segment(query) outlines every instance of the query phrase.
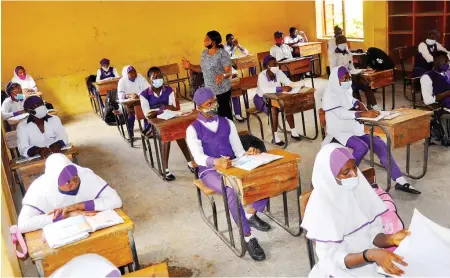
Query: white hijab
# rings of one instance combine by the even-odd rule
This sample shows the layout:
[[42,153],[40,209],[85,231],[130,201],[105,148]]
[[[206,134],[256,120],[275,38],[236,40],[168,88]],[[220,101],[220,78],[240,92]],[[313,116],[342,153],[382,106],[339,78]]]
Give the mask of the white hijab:
[[51,274],[50,277],[52,278],[67,277],[91,277],[95,278],[100,277],[121,277],[119,269],[107,259],[99,255],[90,253],[91,254],[85,254],[74,258]]
[[14,68],[13,77],[11,80],[11,82],[20,84],[23,90],[24,89],[30,89],[37,90],[36,84],[32,76],[27,73],[26,74],[25,79],[20,79],[16,72],[16,71]]
[[[107,182],[98,176],[91,170],[87,168],[81,167],[73,163],[63,154],[53,154],[47,158],[45,165],[45,173],[34,181],[31,185],[23,199],[23,204],[34,207],[45,213],[47,213],[54,209],[61,208],[77,203],[95,199],[102,190],[108,185]],[[58,189],[58,179],[64,168],[69,165],[73,165],[76,167],[80,181],[79,192],[75,195],[62,194]]]
[[352,191],[347,190],[338,184],[331,170],[330,162],[330,158],[333,151],[338,148],[345,148],[334,142],[323,147],[319,152],[316,158],[313,170],[312,181],[314,188],[309,200],[301,226],[307,230],[306,237],[312,240],[324,242],[342,242],[344,237],[357,231],[364,226],[372,222],[387,210],[386,206],[376,194],[363,175],[358,168],[358,175],[359,185]]
[[332,112],[331,111],[335,109],[342,109],[349,110],[353,108],[357,100],[352,95],[352,89],[345,90],[341,88],[338,76],[338,69],[341,67],[336,67],[332,69],[329,80],[328,86],[324,93],[322,106],[325,113],[327,126],[326,124],[327,137],[323,140],[322,146],[326,145],[335,137],[341,144],[346,145],[348,139],[352,136],[360,136],[364,135],[364,125],[353,119],[342,119]]
[[120,80],[119,81],[118,87],[119,91],[119,95],[135,93],[139,95],[139,94],[150,86],[148,82],[142,75],[138,73],[136,78],[134,82],[130,81],[128,77],[128,68],[132,65],[128,65],[123,68],[122,72],[122,76]]

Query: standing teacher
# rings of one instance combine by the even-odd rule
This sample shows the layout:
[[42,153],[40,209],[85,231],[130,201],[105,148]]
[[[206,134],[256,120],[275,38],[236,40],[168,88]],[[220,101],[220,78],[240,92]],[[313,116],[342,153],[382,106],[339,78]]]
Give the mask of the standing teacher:
[[221,34],[214,30],[208,32],[204,40],[204,45],[207,49],[202,52],[200,65],[193,65],[183,57],[182,62],[183,68],[191,70],[195,72],[202,72],[204,77],[205,87],[208,87],[212,89],[216,95],[218,106],[218,115],[233,120],[231,106],[230,107],[231,91],[231,84],[230,80],[232,73],[230,55],[223,48]]

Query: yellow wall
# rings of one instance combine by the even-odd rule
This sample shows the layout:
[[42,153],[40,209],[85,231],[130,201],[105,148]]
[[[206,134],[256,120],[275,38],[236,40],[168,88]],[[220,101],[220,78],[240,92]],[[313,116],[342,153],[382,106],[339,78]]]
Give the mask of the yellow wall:
[[[12,75],[15,65],[23,65],[35,79],[46,100],[54,104],[63,116],[91,111],[83,78],[97,70],[99,60],[104,57],[109,58],[119,71],[127,64],[133,64],[143,75],[150,66],[179,62],[182,55],[194,62],[198,62],[206,32],[212,29],[218,30],[224,36],[229,32],[234,33],[241,43],[253,53],[268,50],[273,43],[273,32],[278,29],[287,33],[290,26],[296,26],[305,31],[311,40],[316,39],[315,14],[315,1],[303,2],[134,2],[2,2],[2,82],[3,88]],[[365,48],[372,45],[386,49],[386,20],[387,6],[386,2],[364,2],[364,23],[365,41],[360,45]]]

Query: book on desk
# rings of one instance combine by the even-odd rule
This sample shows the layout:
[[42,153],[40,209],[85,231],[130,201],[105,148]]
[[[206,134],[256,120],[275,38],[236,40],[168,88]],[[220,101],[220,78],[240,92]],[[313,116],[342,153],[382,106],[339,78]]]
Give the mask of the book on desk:
[[245,155],[239,158],[232,160],[232,166],[235,167],[248,171],[254,170],[255,169],[261,166],[280,159],[284,157],[283,156],[266,153],[260,153],[262,154],[254,155]]
[[123,223],[125,221],[113,210],[105,210],[107,211],[100,212],[93,216],[78,216],[70,217],[48,225],[43,228],[44,236],[50,248],[58,248],[83,239],[88,237],[90,233],[102,229]]
[[367,121],[377,122],[381,120],[391,120],[401,115],[401,113],[394,111],[380,111],[380,113],[378,117],[374,118],[360,117],[356,119],[360,120]]
[[[34,155],[36,156],[28,157],[20,157],[16,162],[16,164],[24,163],[29,161],[41,158],[41,156],[39,155]],[[62,150],[60,151],[68,150],[72,148],[72,146],[73,145],[69,144],[60,149]]]

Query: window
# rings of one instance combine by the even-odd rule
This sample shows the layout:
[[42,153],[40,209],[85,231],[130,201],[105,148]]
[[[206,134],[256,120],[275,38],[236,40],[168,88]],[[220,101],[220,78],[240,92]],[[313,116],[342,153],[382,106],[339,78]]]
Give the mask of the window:
[[339,25],[343,30],[343,32],[346,37],[352,39],[364,39],[363,26],[363,0],[316,0],[317,33],[318,37],[330,37],[334,35],[334,26]]

